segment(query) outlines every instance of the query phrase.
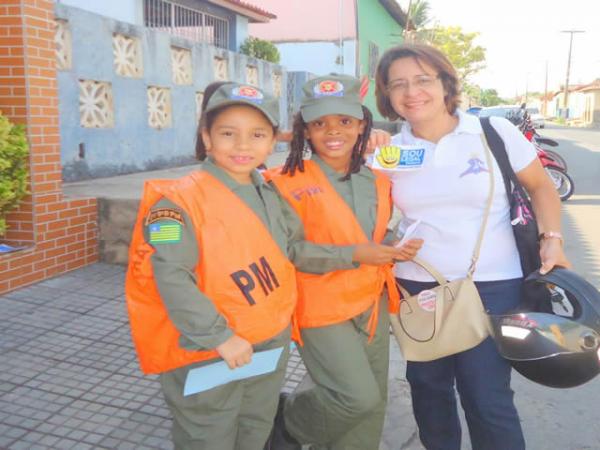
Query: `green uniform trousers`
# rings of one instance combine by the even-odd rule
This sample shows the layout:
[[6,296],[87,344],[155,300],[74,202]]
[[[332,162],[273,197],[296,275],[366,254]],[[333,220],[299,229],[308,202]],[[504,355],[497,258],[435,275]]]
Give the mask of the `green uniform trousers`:
[[315,385],[312,389],[289,396],[284,408],[284,419],[288,432],[302,444],[314,444],[313,449],[346,450],[378,450],[381,437],[386,407],[389,360],[389,319],[386,294],[381,299],[377,330],[373,340],[369,343],[366,328],[372,309],[343,323],[317,328],[307,328],[302,330],[303,347],[299,349],[305,365]]
[[183,390],[187,374],[190,369],[215,362],[214,360],[183,367],[160,375],[161,385],[166,402],[173,416],[172,439],[177,450],[262,450],[270,434],[278,403],[279,393],[283,383],[289,354],[290,332],[289,328],[281,334],[270,340],[254,346],[255,351],[284,346],[276,371],[268,374],[228,383],[200,393],[184,397]]

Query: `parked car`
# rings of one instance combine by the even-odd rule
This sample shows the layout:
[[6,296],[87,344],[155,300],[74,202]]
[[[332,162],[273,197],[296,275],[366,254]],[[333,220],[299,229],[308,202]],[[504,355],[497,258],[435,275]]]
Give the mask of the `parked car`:
[[480,110],[481,112],[482,107],[476,106],[472,107],[471,107],[466,110],[467,113],[477,116],[479,116]]
[[504,117],[516,124],[520,122],[523,115],[523,111],[520,106],[516,105],[499,105],[495,106],[482,108],[479,113],[479,117],[492,117],[490,116]]
[[[520,123],[523,117],[524,110],[518,105],[499,105],[495,106],[482,108],[478,115],[481,117],[486,117],[495,116],[504,117],[516,124]],[[526,108],[534,128],[545,128],[545,122],[544,118],[540,113],[537,107]]]
[[526,108],[530,116],[530,119],[534,128],[544,128],[545,126],[545,121],[544,116],[541,115],[539,109],[536,107],[528,107],[530,108]]

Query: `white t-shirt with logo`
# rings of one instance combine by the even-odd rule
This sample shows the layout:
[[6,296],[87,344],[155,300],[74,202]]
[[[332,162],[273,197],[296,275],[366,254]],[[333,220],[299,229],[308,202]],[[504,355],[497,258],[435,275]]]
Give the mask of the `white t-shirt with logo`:
[[[413,136],[409,123],[405,122],[400,133],[392,138],[392,145],[416,145],[425,149],[423,165],[419,170],[398,172],[390,175],[393,185],[392,192],[394,203],[407,218],[421,221],[414,236],[425,239],[418,256],[431,264],[449,280],[461,278],[467,274],[482,221],[489,192],[489,175],[488,166],[481,138],[483,133],[479,118],[457,111],[459,122],[455,130],[442,138],[437,144]],[[492,155],[495,187],[487,225],[474,277],[475,281],[486,281],[512,279],[523,276],[510,220],[509,206],[502,175]],[[533,145],[506,119],[492,116],[491,123],[504,142],[512,168],[516,173],[528,166],[537,156]],[[394,269],[396,277],[419,281],[433,281],[432,277],[414,262],[397,263]]]

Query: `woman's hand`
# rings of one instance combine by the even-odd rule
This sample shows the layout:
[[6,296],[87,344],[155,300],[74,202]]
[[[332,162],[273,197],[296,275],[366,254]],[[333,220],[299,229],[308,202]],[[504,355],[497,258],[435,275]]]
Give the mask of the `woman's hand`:
[[353,256],[353,261],[369,265],[383,265],[393,263],[397,261],[406,261],[413,258],[422,245],[423,239],[411,239],[405,243],[402,247],[398,248],[393,246],[373,243],[359,244],[355,246],[355,250]]
[[372,129],[369,138],[367,146],[366,153],[373,153],[376,147],[379,147],[391,144],[391,135],[386,131],[378,129]]
[[252,357],[253,351],[252,345],[248,341],[237,335],[233,335],[220,345],[216,347],[216,350],[226,363],[231,370],[249,363],[250,363]]
[[411,260],[415,257],[422,246],[425,240],[418,238],[414,238],[406,241],[402,246],[397,249],[400,250],[400,257],[396,258],[396,261],[407,261]]
[[561,239],[553,238],[543,238],[540,243],[540,255],[542,264],[539,272],[543,275],[552,270],[555,266],[559,266],[567,268],[571,268],[571,264],[564,253],[563,247]]

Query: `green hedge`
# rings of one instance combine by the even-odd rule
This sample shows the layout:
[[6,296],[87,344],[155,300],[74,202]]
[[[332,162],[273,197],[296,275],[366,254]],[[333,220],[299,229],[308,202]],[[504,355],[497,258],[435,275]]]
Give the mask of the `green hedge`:
[[24,126],[20,125],[14,125],[4,116],[0,112],[0,236],[4,235],[7,229],[5,218],[8,212],[15,208],[26,194],[28,194],[27,188],[28,166],[28,156],[29,150]]
[[253,37],[248,37],[240,47],[240,53],[253,57],[275,63],[279,63],[280,59],[280,55],[276,46],[270,42]]

